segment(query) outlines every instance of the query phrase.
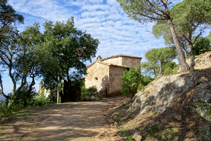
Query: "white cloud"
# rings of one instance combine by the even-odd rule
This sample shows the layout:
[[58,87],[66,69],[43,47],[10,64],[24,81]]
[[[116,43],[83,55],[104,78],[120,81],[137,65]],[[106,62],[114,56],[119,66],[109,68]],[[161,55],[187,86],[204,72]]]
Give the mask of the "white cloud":
[[[165,47],[164,40],[161,38],[157,39],[153,36],[152,31],[152,26],[156,23],[148,23],[145,25],[140,24],[140,23],[135,21],[128,17],[122,9],[119,4],[116,0],[62,0],[64,1],[56,0],[9,0],[9,4],[11,4],[16,11],[20,12],[24,15],[25,19],[25,25],[18,27],[21,32],[24,28],[24,26],[31,26],[34,22],[38,22],[42,25],[43,22],[47,20],[54,21],[65,21],[72,16],[74,16],[75,22],[76,27],[81,30],[86,31],[91,34],[93,38],[98,38],[100,42],[96,55],[100,55],[103,57],[107,57],[113,55],[122,54],[138,56],[144,57],[145,52],[152,48],[158,48]],[[174,4],[183,1],[181,0],[173,0]]]

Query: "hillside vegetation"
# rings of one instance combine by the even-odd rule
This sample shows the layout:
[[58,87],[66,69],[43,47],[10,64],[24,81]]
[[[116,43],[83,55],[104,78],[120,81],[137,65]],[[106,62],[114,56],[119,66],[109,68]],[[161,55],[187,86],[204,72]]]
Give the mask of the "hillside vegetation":
[[198,140],[207,141],[211,140],[211,94],[211,52],[207,52],[196,57],[195,62],[195,69],[191,71],[174,74],[158,78],[152,82],[144,89],[135,94],[131,101],[115,109],[112,109],[110,114],[113,119],[118,123],[121,130],[123,130],[132,136],[135,132],[139,134],[143,140],[161,140],[159,141],[168,140]]

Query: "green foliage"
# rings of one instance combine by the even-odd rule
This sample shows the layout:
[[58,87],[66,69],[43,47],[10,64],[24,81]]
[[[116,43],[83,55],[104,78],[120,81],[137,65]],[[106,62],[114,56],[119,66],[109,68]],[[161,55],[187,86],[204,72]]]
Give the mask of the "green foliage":
[[151,76],[147,75],[145,75],[143,79],[143,82],[142,82],[145,87],[147,85],[154,80]]
[[87,88],[84,86],[82,86],[81,89],[81,100],[82,100],[86,97],[97,96],[98,93],[97,90],[96,86],[94,86]]
[[26,106],[30,103],[33,98],[34,97],[36,96],[36,92],[35,91],[31,91],[31,92],[28,96],[29,90],[28,92],[27,86],[25,87],[21,88],[23,89],[18,89],[15,94],[10,94],[10,98],[8,99],[6,99],[6,104],[10,107],[12,107],[18,105],[21,107],[25,107]]
[[175,58],[177,55],[176,48],[174,47],[166,47],[164,48],[160,48],[152,49],[146,52],[145,56],[148,61],[153,63],[162,62],[164,63],[171,60],[175,59]]
[[85,97],[89,97],[88,96],[86,92],[86,88],[87,87],[83,86],[81,88],[81,99],[82,101]]
[[[166,9],[164,4],[160,1],[156,0],[147,1],[149,0],[133,1],[135,0],[117,0],[120,4],[120,5],[123,9],[128,15],[130,17],[134,19],[135,20],[139,21],[141,23],[145,23],[160,20],[166,20],[169,18],[165,16],[169,13],[167,13],[162,9]],[[169,2],[167,3],[168,7],[172,6],[172,4],[173,3]]]
[[167,67],[166,69],[165,67],[164,74],[164,75],[168,75],[172,73],[173,70],[169,67]]
[[[6,26],[7,27],[11,25],[11,24],[16,22],[23,23],[24,19],[25,18],[21,15],[17,14],[13,7],[12,6],[8,4],[8,0],[1,0],[0,3],[0,23],[1,21],[0,28],[0,32],[2,32]],[[0,40],[2,39],[1,37]]]
[[200,37],[194,45],[193,48],[192,54],[193,56],[202,54],[206,52],[211,50],[211,42],[208,38],[204,37]]
[[[162,73],[162,69],[163,65],[164,65],[168,62],[172,60],[177,56],[177,52],[175,47],[167,47],[163,48],[160,48],[152,49],[146,52],[145,56],[148,61],[149,67],[147,67],[150,68],[150,66],[155,66],[154,69],[154,73],[158,71],[158,67],[154,64],[159,64],[160,70],[160,74]],[[147,68],[146,66],[148,64],[143,64],[145,65],[141,65],[145,68]]]
[[140,70],[138,68],[136,71],[134,67],[132,67],[128,72],[124,71],[126,72],[123,72],[122,79],[122,92],[124,96],[127,96],[131,94],[134,95],[136,92],[139,85],[143,79],[143,75],[142,77]]
[[156,63],[152,63],[148,61],[146,62],[141,63],[141,69],[144,74],[157,76],[159,72],[159,65]]
[[162,68],[162,69],[164,73],[164,75],[168,75],[172,73],[174,73],[174,71],[177,66],[178,65],[174,62],[170,61],[171,62],[167,62]]
[[149,133],[150,135],[154,135],[160,131],[160,127],[158,125],[154,125],[150,127],[152,128],[149,129]]
[[[211,10],[211,1],[207,0],[199,1],[187,0],[185,0],[177,4],[169,10],[173,18],[174,25],[178,39],[184,51],[187,53],[189,52],[187,48],[188,44],[194,44],[194,42],[198,40],[198,36],[200,36],[204,30],[205,26],[200,26],[206,23],[210,24]],[[165,28],[170,26],[167,21],[157,21],[157,22],[153,27],[153,33],[155,37],[159,38],[159,37],[163,36],[166,45],[174,45],[174,42],[170,31],[169,28]],[[198,30],[200,31],[197,35],[196,32]],[[191,40],[195,38],[197,40]]]
[[137,89],[137,91],[141,90],[145,88],[145,85],[141,84],[140,83]]
[[123,136],[127,137],[126,141],[133,141],[133,139],[128,133],[126,130],[121,130],[121,132],[125,135]]
[[51,98],[45,98],[45,97],[42,93],[42,95],[38,97],[31,100],[29,104],[31,106],[44,106],[49,105],[54,103],[49,99]]
[[[59,73],[61,80],[66,80],[70,82],[69,80],[75,80],[79,78],[86,73],[86,65],[83,63],[86,61],[91,60],[91,58],[95,56],[97,48],[99,43],[98,39],[94,39],[91,35],[85,32],[80,30],[75,27],[74,19],[73,17],[65,22],[67,23],[61,22],[56,22],[54,25],[53,22],[45,22],[44,27],[44,34],[42,34],[39,45],[38,44],[37,49],[41,52],[45,52],[45,55],[48,56],[48,61],[44,62],[42,65],[43,70],[42,73],[44,83],[50,85],[57,83],[57,77]],[[52,65],[49,65],[49,61]]]
[[151,76],[145,75],[142,80],[141,85],[140,83],[137,89],[137,91],[144,89],[148,84],[154,80]]

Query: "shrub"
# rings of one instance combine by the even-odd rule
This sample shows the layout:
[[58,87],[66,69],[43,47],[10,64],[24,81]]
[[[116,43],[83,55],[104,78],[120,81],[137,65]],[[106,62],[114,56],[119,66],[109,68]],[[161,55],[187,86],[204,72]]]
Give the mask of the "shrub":
[[164,70],[164,75],[168,75],[172,73],[174,71],[169,67]]
[[122,92],[124,96],[128,96],[128,95],[132,94],[132,96],[135,94],[139,85],[143,79],[143,75],[142,77],[140,70],[138,68],[136,71],[134,67],[132,67],[128,72],[124,71],[126,72],[123,72],[122,79]]
[[82,101],[85,97],[89,97],[88,96],[86,92],[86,88],[87,87],[83,86],[81,88],[81,99]]
[[145,75],[143,78],[142,84],[145,86],[147,85],[154,80],[151,76]]
[[139,84],[138,89],[137,87],[137,91],[142,90],[145,86],[143,84]]
[[205,37],[200,37],[194,45],[192,50],[192,54],[193,56],[202,54],[206,52],[211,50],[211,47],[209,39]]
[[169,61],[171,62],[167,62],[162,68],[164,75],[168,75],[175,72],[177,70],[174,68],[177,68],[177,64],[175,62]]
[[81,89],[81,100],[82,100],[86,97],[96,96],[98,92],[97,93],[97,89],[96,86],[94,86],[87,88],[84,86],[82,86]]
[[29,105],[32,106],[44,106],[52,104],[54,102],[51,102],[49,98],[45,98],[45,97],[46,96],[42,95],[38,97],[33,99],[33,101],[32,99]]
[[16,91],[15,94],[12,95],[11,93],[9,94],[10,98],[8,99],[6,99],[6,105],[9,105],[7,106],[12,107],[18,105],[24,107],[25,107],[30,103],[34,96],[35,98],[36,94],[36,91],[35,93],[34,88],[31,92],[30,94],[28,91],[27,86],[23,87],[23,88]]

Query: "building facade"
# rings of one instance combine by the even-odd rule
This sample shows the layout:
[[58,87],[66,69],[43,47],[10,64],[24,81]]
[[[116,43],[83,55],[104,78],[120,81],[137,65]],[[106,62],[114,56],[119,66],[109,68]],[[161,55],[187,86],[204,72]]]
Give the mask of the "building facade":
[[121,88],[122,82],[121,83],[122,77],[122,75],[124,71],[128,71],[131,67],[134,67],[136,69],[140,67],[141,57],[132,56],[124,55],[121,54],[121,55],[112,56],[107,58],[102,59],[100,56],[97,57],[95,62],[88,66],[87,67],[87,73],[85,79],[85,84],[86,88],[88,88],[95,85],[100,95],[112,95],[121,92]]

